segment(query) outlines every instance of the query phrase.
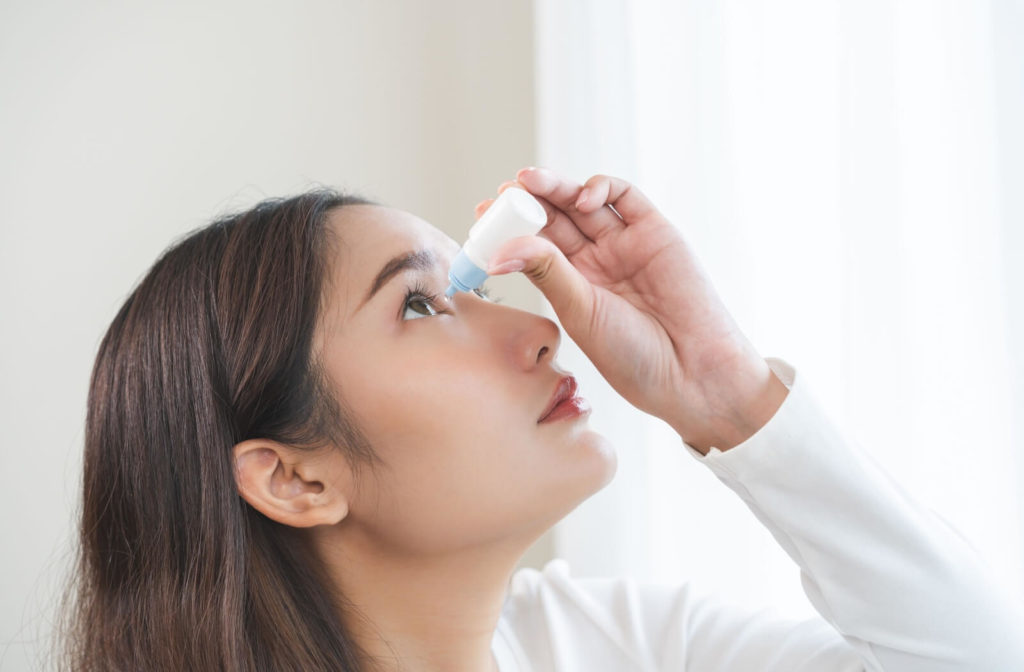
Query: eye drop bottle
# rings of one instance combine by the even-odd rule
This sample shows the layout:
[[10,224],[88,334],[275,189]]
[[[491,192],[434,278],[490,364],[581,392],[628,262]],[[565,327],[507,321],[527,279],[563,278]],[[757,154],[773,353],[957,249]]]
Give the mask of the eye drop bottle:
[[547,216],[543,207],[529,192],[517,187],[510,187],[501,193],[471,228],[466,242],[452,263],[449,272],[450,284],[444,295],[451,297],[458,291],[469,292],[479,288],[489,276],[486,271],[489,259],[502,244],[512,238],[535,234],[546,224]]

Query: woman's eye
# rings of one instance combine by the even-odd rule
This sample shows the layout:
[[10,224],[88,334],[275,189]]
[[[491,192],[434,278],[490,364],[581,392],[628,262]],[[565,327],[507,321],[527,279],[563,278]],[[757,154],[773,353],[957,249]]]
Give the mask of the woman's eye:
[[437,315],[446,311],[437,310],[436,307],[437,296],[428,296],[417,293],[412,293],[407,296],[404,304],[403,319],[409,320],[429,316]]
[[[432,294],[421,288],[413,288],[408,291],[404,300],[402,318],[404,320],[412,320],[451,312],[450,310],[440,307],[441,296],[437,294]],[[492,303],[500,303],[502,299],[492,297],[488,290],[482,287],[472,290],[476,295]]]

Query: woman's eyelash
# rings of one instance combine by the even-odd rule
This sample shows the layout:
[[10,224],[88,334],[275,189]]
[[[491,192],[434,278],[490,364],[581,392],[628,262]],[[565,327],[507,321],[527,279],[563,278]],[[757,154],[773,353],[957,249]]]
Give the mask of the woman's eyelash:
[[418,302],[431,305],[434,311],[433,314],[437,314],[450,312],[446,310],[437,310],[438,294],[430,292],[427,288],[420,284],[416,284],[408,288],[404,299],[402,303],[402,309],[403,313],[408,310],[411,304]]
[[[402,309],[403,313],[408,310],[411,303],[420,302],[431,305],[433,310],[433,315],[451,312],[446,309],[437,309],[440,294],[430,292],[427,288],[418,283],[408,288],[404,299],[402,303]],[[501,297],[493,297],[486,288],[481,287],[472,291],[477,295],[493,303],[502,303]]]
[[483,287],[481,287],[473,291],[477,294],[477,295],[493,303],[501,303],[502,301],[501,297],[496,297],[491,294],[489,290]]

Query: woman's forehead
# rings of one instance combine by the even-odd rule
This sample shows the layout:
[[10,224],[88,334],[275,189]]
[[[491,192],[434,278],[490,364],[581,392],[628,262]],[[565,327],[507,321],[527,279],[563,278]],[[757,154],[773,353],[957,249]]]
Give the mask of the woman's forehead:
[[438,264],[446,268],[450,260],[458,253],[459,245],[449,236],[424,220],[408,212],[383,206],[363,205],[343,206],[330,213],[329,222],[336,244],[332,246],[334,257],[330,265],[334,299],[342,305],[335,305],[336,316],[343,321],[354,313],[384,267],[397,258],[407,254],[425,251],[432,253]]
[[[341,242],[340,248],[350,250],[353,256],[388,258],[401,248],[416,244],[434,248],[440,253],[450,251],[454,256],[460,246],[449,236],[435,226],[411,213],[390,207],[373,205],[350,205],[332,210],[328,220],[337,240]],[[363,259],[358,265],[367,265]]]

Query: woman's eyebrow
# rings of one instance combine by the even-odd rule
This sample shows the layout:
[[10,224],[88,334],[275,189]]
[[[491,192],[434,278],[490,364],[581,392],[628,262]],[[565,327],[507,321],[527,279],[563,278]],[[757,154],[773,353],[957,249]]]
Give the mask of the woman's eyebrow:
[[437,258],[431,250],[421,249],[400,254],[391,259],[385,264],[377,275],[367,294],[356,311],[360,310],[389,280],[404,270],[411,269],[426,271],[433,270],[437,264]]

